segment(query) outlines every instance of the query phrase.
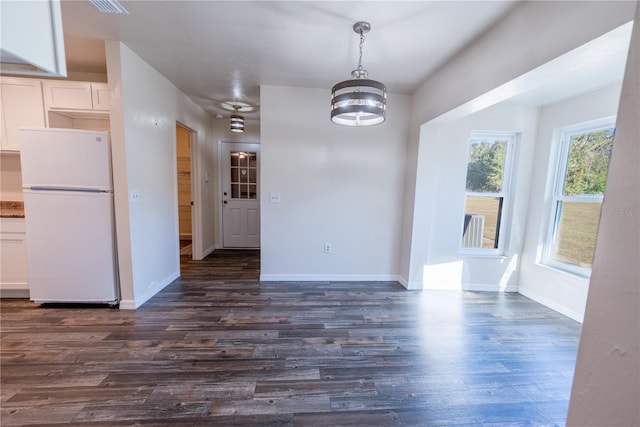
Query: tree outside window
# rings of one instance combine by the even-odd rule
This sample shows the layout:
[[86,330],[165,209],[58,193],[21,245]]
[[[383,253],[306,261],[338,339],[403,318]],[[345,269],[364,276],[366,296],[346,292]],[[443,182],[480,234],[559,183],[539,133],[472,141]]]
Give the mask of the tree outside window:
[[515,134],[493,133],[474,133],[469,142],[469,152],[466,181],[466,194],[464,223],[462,233],[462,254],[502,254],[502,242],[501,233],[506,222],[506,213],[510,164],[510,155],[515,138]]
[[549,234],[545,247],[545,255],[543,260],[546,264],[579,274],[589,275],[594,252],[605,186],[615,130],[613,119],[609,119],[603,122],[561,131],[561,147],[554,190]]

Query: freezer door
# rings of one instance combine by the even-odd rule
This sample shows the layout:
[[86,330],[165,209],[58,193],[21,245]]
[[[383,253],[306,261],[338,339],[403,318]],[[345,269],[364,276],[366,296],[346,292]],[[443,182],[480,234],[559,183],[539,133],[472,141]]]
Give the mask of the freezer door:
[[65,129],[19,129],[21,149],[22,188],[44,187],[57,188],[74,188],[107,191],[112,190],[111,160],[109,134],[105,132]]
[[26,190],[24,196],[27,248],[28,274],[31,300],[41,303],[46,302],[113,302],[118,299],[117,266],[116,265],[112,193],[44,192]]

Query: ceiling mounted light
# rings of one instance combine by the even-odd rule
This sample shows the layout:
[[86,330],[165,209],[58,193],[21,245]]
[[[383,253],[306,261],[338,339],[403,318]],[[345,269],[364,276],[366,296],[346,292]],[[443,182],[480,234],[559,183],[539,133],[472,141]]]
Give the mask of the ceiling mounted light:
[[385,119],[387,95],[385,85],[377,81],[368,79],[368,72],[362,67],[362,49],[364,41],[364,34],[370,31],[371,25],[367,22],[356,22],[353,27],[354,32],[360,35],[360,42],[359,46],[360,52],[358,66],[351,74],[351,79],[339,83],[332,87],[331,106],[331,121],[337,124],[351,126],[367,126],[382,123]]
[[245,102],[239,101],[227,100],[229,101],[224,101],[220,103],[220,107],[226,110],[241,112],[245,113],[246,112],[251,112],[255,110],[255,109],[252,105]]
[[237,105],[233,105],[234,109],[236,110],[236,114],[231,115],[230,118],[230,130],[233,132],[244,132],[244,117],[238,114],[237,113],[240,108],[241,107]]

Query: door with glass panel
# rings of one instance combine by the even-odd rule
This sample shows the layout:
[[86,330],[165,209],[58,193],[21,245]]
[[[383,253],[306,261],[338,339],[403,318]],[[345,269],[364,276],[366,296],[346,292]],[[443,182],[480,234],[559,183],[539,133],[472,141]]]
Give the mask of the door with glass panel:
[[223,186],[222,190],[223,244],[224,248],[258,248],[260,244],[259,178],[259,157],[260,145],[245,143],[223,143],[221,152],[222,158]]

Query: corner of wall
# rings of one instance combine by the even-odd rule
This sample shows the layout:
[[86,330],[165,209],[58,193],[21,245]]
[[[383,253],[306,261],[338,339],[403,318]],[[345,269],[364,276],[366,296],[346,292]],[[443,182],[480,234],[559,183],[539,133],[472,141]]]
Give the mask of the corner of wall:
[[119,304],[119,308],[123,310],[134,310],[140,307],[144,304],[159,292],[180,277],[180,272],[175,272],[169,276],[162,281],[151,286],[147,290],[144,294],[134,299],[125,299],[121,300]]

